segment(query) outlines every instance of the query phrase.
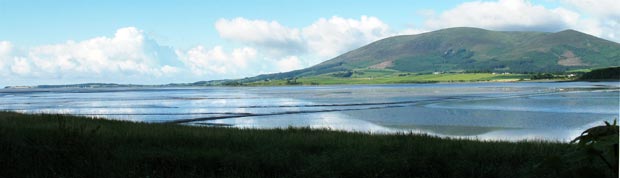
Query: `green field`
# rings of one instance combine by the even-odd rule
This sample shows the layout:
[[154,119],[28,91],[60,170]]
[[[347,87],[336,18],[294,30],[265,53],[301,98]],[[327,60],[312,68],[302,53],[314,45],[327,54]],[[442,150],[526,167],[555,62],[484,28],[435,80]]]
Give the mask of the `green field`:
[[0,111],[0,177],[474,177],[478,178],[493,177],[614,177],[601,163],[594,159],[590,162],[574,161],[572,157],[567,157],[575,147],[571,144],[539,141],[505,142],[501,141],[480,141],[438,138],[433,136],[409,134],[389,135],[379,135],[298,128],[262,130],[137,123],[59,115],[27,115]]
[[530,75],[522,74],[504,74],[482,73],[443,73],[439,74],[425,73],[424,74],[400,72],[395,70],[385,69],[364,69],[360,70],[352,70],[350,76],[344,77],[337,75],[347,73],[345,72],[336,72],[314,76],[302,77],[293,79],[268,80],[246,83],[246,85],[255,86],[288,85],[322,85],[345,84],[385,84],[408,83],[427,83],[450,82],[504,82],[525,80],[529,80]]

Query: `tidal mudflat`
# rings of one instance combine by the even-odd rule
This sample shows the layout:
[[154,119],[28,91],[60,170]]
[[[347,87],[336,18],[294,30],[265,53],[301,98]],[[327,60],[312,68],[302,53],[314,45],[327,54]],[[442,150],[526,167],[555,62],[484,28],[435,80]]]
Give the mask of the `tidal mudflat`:
[[584,129],[618,117],[620,83],[616,82],[531,82],[513,83],[470,83],[374,85],[295,86],[273,87],[227,87],[177,88],[112,88],[96,89],[76,88],[54,89],[0,89],[0,110],[16,111],[26,113],[57,113],[146,122],[168,122],[193,125],[210,125],[246,128],[267,128],[304,127],[377,133],[415,132],[450,137],[503,140],[541,139],[566,141],[576,137]]

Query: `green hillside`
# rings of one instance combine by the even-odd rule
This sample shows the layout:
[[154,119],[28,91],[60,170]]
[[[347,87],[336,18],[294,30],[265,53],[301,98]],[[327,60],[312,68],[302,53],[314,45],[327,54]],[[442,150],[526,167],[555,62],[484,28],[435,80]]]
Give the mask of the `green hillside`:
[[380,69],[416,73],[449,72],[504,72],[517,73],[562,72],[571,70],[600,68],[620,65],[620,44],[602,39],[573,30],[567,30],[555,33],[539,32],[513,32],[493,31],[475,28],[460,27],[446,29],[415,35],[396,36],[377,41],[314,66],[304,69],[283,73],[269,74],[238,80],[242,82],[250,82],[266,80],[313,76],[330,73],[363,69]]

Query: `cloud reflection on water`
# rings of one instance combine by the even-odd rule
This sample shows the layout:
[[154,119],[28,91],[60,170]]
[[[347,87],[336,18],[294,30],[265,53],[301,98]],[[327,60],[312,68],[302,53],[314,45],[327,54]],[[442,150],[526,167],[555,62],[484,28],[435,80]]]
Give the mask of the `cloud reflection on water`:
[[[108,89],[101,93],[98,89],[60,90],[49,92],[10,92],[0,89],[0,110],[10,110],[31,113],[49,113],[78,114],[116,119],[149,122],[162,122],[186,119],[248,115],[246,114],[264,115],[194,122],[194,124],[205,123],[231,124],[243,128],[271,128],[304,127],[376,133],[391,133],[402,132],[425,133],[439,136],[500,140],[538,139],[561,140],[565,141],[577,135],[590,124],[601,124],[603,120],[610,120],[618,116],[618,83],[600,83],[571,82],[567,83],[495,83],[449,84],[383,85],[331,86],[307,87],[231,87],[132,90]],[[606,92],[594,91],[597,87]]]

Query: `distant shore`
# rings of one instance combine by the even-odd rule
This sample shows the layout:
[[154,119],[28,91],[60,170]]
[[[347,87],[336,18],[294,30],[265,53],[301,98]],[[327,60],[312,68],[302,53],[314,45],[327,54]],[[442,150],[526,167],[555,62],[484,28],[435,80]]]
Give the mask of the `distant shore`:
[[52,85],[16,86],[5,86],[4,89],[39,89],[62,88],[150,88],[173,87],[193,87],[216,86],[303,86],[326,85],[353,85],[358,84],[362,85],[383,84],[414,84],[437,83],[465,83],[488,82],[544,82],[567,81],[575,81],[570,79],[542,79],[532,80],[528,78],[523,74],[504,74],[479,73],[475,74],[435,74],[415,75],[410,77],[404,76],[393,76],[369,78],[368,77],[348,78],[342,78],[326,76],[312,77],[306,77],[298,78],[293,82],[289,79],[284,79],[243,83],[236,83],[232,80],[225,82],[220,82],[208,84],[180,83],[153,85],[122,84],[108,83],[92,83],[74,84]]
[[366,69],[341,72],[336,72],[314,76],[296,77],[281,79],[273,79],[253,80],[250,78],[227,80],[221,80],[203,81],[191,83],[175,83],[155,85],[121,84],[111,83],[90,83],[76,84],[54,85],[18,86],[6,86],[5,89],[22,89],[45,88],[146,88],[169,87],[194,87],[217,86],[289,86],[338,85],[349,85],[360,84],[364,85],[379,84],[403,84],[438,83],[461,83],[484,82],[561,82],[584,81],[598,82],[613,81],[620,81],[620,67],[610,67],[601,69],[572,71],[557,74],[545,73],[534,73],[526,74],[510,73],[506,72],[502,73],[464,73],[460,72],[446,73],[439,72],[429,73],[412,73],[383,69]]

